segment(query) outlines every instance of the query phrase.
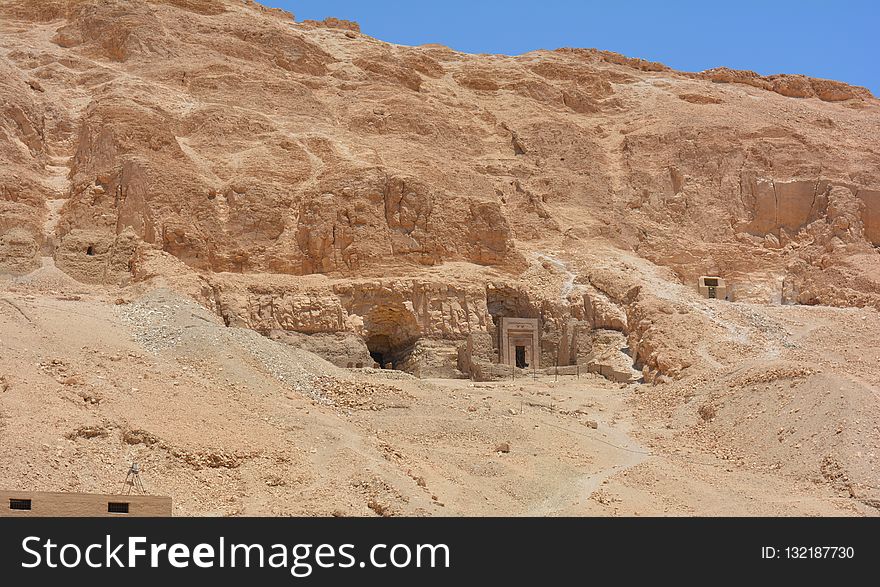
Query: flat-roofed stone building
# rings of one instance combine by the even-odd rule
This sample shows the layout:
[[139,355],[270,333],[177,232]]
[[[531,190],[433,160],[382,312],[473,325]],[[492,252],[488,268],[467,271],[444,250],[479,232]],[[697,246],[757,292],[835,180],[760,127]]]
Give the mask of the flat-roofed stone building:
[[144,495],[123,495],[53,492],[23,491],[8,491],[0,490],[0,517],[172,517],[172,497]]
[[698,289],[701,296],[705,298],[714,299],[728,299],[728,288],[725,280],[717,276],[699,276]]

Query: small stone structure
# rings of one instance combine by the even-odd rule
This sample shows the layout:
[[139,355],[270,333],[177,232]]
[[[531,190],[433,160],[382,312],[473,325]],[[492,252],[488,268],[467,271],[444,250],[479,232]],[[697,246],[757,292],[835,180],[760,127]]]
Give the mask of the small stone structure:
[[519,368],[540,368],[540,337],[539,322],[537,318],[519,318],[501,317],[499,327],[499,335],[500,363],[515,366]]
[[122,495],[52,492],[6,491],[0,490],[0,517],[172,517],[172,497],[142,495]]
[[728,299],[728,289],[725,280],[717,276],[699,276],[698,288],[699,292],[702,297],[712,299]]
[[534,368],[544,373],[573,375],[588,372],[598,374],[612,381],[629,384],[642,381],[643,375],[630,353],[626,335],[616,330],[591,328],[587,322],[573,319],[566,320],[556,329],[541,330],[541,320],[537,318],[500,317],[496,332],[472,332],[458,349],[458,370],[477,381],[486,381],[517,377],[516,370],[521,369],[530,370]]

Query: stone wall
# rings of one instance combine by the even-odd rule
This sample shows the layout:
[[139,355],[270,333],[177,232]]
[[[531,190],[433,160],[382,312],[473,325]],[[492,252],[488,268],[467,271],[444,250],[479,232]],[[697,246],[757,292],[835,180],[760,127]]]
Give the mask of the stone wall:
[[75,229],[65,234],[56,245],[54,252],[56,266],[75,279],[88,283],[124,284],[132,280],[132,264],[135,258],[139,240],[133,230],[129,229],[117,235],[110,234],[100,231],[91,231]]

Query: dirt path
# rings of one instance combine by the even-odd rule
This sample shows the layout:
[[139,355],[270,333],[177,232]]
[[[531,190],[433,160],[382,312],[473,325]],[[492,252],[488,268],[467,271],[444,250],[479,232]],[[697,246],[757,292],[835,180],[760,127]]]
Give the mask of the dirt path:
[[[601,450],[608,453],[610,463],[597,471],[586,474],[561,487],[559,491],[526,512],[530,516],[549,516],[562,514],[575,505],[591,498],[597,490],[612,477],[640,464],[652,457],[647,449],[639,444],[624,431],[609,429],[602,441],[584,435],[584,449],[590,451]],[[597,444],[604,444],[610,448],[598,447]]]

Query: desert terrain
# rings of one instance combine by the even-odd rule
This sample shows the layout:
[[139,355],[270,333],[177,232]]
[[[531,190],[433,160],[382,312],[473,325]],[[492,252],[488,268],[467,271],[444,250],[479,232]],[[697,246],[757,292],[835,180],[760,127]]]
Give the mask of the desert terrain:
[[[438,45],[403,47],[365,36],[355,22],[305,21],[247,0],[0,0],[0,489],[112,493],[121,490],[130,463],[139,462],[147,492],[173,497],[175,516],[721,515],[877,516],[880,512],[880,253],[880,102],[865,89],[795,74],[768,76],[722,68],[693,73],[593,49],[563,49],[512,56],[463,54]],[[531,369],[499,364],[498,340],[506,317],[536,320],[540,330]],[[703,275],[722,277],[729,287],[724,299],[706,299],[696,285]]]

